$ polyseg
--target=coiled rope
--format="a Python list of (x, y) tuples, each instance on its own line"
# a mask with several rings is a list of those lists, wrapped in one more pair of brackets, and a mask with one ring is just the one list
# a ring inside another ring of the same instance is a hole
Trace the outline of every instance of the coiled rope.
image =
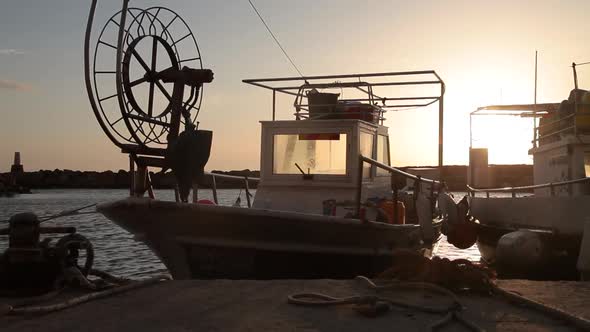
[(528, 307), (537, 311), (568, 323), (583, 331), (590, 331), (590, 320), (566, 312), (562, 310), (533, 300), (501, 288), (491, 280), (495, 277), (485, 268), (465, 260), (457, 260), (453, 261), (437, 258), (429, 259), (407, 251), (399, 251), (393, 254), (399, 264), (384, 272), (378, 277), (394, 280), (382, 285), (377, 285), (367, 277), (359, 276), (354, 279), (360, 281), (368, 288), (377, 292), (390, 291), (395, 289), (402, 290), (417, 289), (422, 291), (427, 290), (444, 295), (450, 299), (450, 303), (443, 307), (435, 307), (423, 306), (401, 301), (378, 295), (358, 295), (346, 297), (334, 297), (320, 293), (301, 293), (288, 296), (287, 301), (291, 304), (305, 306), (319, 306), (352, 305), (354, 310), (366, 316), (373, 317), (386, 313), (394, 306), (435, 314), (446, 314), (443, 318), (438, 320), (429, 327), (432, 332), (455, 321), (472, 331), (483, 331), (480, 327), (462, 317), (461, 312), (463, 308), (457, 296), (449, 289), (458, 289), (474, 291), (490, 295), (497, 295), (512, 303)]
[(373, 317), (383, 314), (391, 310), (393, 306), (430, 313), (439, 314), (447, 314), (442, 318), (430, 326), (430, 330), (434, 331), (448, 324), (454, 320), (461, 324), (472, 331), (480, 332), (484, 330), (475, 324), (463, 318), (460, 314), (463, 308), (457, 296), (449, 290), (431, 283), (419, 282), (409, 282), (395, 281), (382, 285), (377, 285), (365, 276), (358, 276), (354, 279), (361, 282), (367, 287), (377, 292), (389, 291), (394, 289), (403, 290), (413, 289), (426, 290), (444, 295), (450, 298), (450, 303), (443, 307), (435, 307), (425, 306), (393, 299), (388, 297), (376, 295), (361, 295), (346, 297), (334, 297), (319, 293), (301, 293), (288, 296), (287, 302), (291, 304), (305, 306), (318, 306), (353, 305), (353, 309), (364, 316)]

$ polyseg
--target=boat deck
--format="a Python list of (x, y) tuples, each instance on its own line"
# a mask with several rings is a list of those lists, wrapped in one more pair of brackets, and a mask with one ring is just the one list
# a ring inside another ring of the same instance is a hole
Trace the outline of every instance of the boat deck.
[[(346, 280), (292, 280), (270, 281), (190, 280), (186, 281), (170, 281), (80, 305), (73, 308), (43, 316), (30, 317), (0, 316), (1, 331), (137, 331), (358, 331), (424, 331), (432, 323), (442, 318), (441, 314), (430, 314), (412, 310), (396, 308), (380, 317), (368, 318), (361, 316), (348, 306), (326, 307), (304, 307), (287, 304), (287, 295), (304, 292), (319, 292), (335, 296), (346, 296), (371, 293), (356, 281)], [(467, 294), (459, 297), (465, 308), (462, 315), (486, 331), (574, 331), (574, 326), (533, 309), (509, 303), (504, 297)], [(512, 280), (498, 281), (503, 289), (515, 291), (524, 296), (581, 317), (590, 319), (590, 307), (586, 306), (590, 298), (590, 283), (572, 282), (547, 282)], [(448, 302), (445, 298), (414, 291), (397, 293), (395, 299), (431, 306), (441, 306)], [(456, 324), (442, 329), (456, 331), (466, 330)]]

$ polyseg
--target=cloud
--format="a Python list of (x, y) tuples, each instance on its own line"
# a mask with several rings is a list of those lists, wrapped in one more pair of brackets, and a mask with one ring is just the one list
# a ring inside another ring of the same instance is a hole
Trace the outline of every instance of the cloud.
[(26, 53), (22, 50), (16, 49), (0, 49), (0, 56), (3, 55), (11, 56), (12, 55), (22, 55)]
[(6, 80), (0, 79), (0, 89), (14, 90), (19, 91), (28, 91), (32, 89), (32, 87), (31, 86), (27, 84), (9, 80)]

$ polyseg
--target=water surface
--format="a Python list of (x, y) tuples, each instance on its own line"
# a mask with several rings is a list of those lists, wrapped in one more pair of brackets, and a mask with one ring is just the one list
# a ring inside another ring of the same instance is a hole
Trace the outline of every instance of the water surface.
[[(61, 218), (49, 221), (43, 225), (52, 226), (75, 226), (78, 232), (91, 240), (95, 249), (95, 267), (117, 275), (136, 278), (143, 277), (166, 271), (165, 267), (146, 245), (140, 242), (135, 241), (131, 235), (99, 214), (88, 214)], [(6, 220), (16, 213), (25, 212), (33, 212), (40, 216), (54, 215), (63, 211), (96, 203), (101, 203), (124, 198), (129, 195), (129, 191), (120, 189), (102, 189), (98, 190), (78, 189), (58, 189), (56, 190), (36, 190), (33, 194), (19, 195), (10, 198), (0, 197), (0, 220)], [(476, 261), (480, 259), (479, 252), (475, 246), (466, 250), (456, 249), (443, 238), (438, 248), (437, 255), (452, 259), (459, 258), (465, 258)], [(247, 205), (244, 191), (234, 189), (219, 189), (218, 194), (219, 203), (223, 205), (232, 205), (239, 196), (243, 206)], [(159, 199), (174, 200), (173, 190), (157, 190), (155, 194)], [(199, 192), (199, 198), (213, 200), (211, 191), (203, 190)], [(0, 240), (0, 250), (4, 250), (7, 246), (8, 238), (3, 236)], [(0, 223), (0, 227), (6, 227), (6, 223)]]

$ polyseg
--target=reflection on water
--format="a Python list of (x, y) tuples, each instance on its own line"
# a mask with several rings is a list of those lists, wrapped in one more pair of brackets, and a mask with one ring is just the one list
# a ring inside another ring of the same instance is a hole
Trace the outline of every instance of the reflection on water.
[[(166, 271), (165, 267), (145, 245), (140, 242), (134, 241), (131, 235), (109, 221), (100, 214), (89, 214), (56, 219), (47, 222), (47, 226), (55, 225), (66, 226), (75, 226), (78, 232), (91, 240), (96, 252), (95, 267), (118, 275), (129, 277), (144, 277), (148, 275)], [(10, 198), (0, 197), (0, 222), (17, 213), (24, 212), (33, 212), (40, 216), (52, 215), (67, 210), (95, 203), (100, 203), (128, 197), (128, 190), (110, 190), (63, 189), (59, 190), (38, 190), (28, 195), (20, 195)], [(466, 258), (472, 260), (479, 260), (479, 252), (475, 246), (466, 250), (456, 249), (443, 238), (440, 244), (437, 254), (451, 259), (458, 258)], [(218, 194), (219, 203), (225, 205), (232, 205), (240, 195), (243, 206), (246, 200), (244, 191), (232, 189), (219, 189)], [(156, 192), (156, 197), (166, 200), (174, 200), (173, 190), (160, 190)], [(199, 198), (213, 200), (211, 192), (204, 190), (199, 192)], [(7, 237), (0, 237), (0, 252), (7, 247)], [(5, 227), (7, 223), (0, 223), (0, 227)]]

